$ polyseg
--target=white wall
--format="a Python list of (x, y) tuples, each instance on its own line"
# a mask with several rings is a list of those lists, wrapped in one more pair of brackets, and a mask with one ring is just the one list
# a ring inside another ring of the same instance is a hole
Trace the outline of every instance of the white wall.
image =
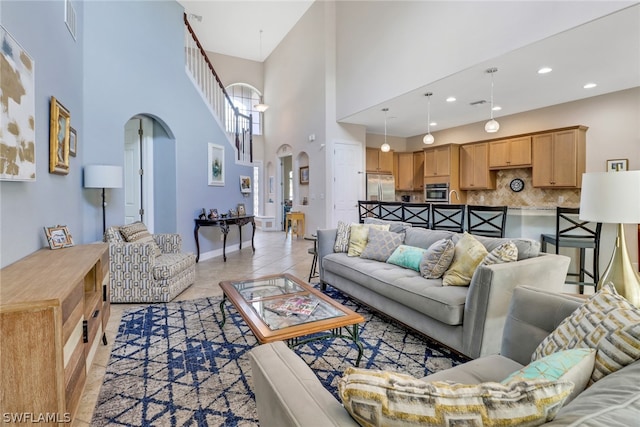
[(343, 118), (392, 98), (443, 78), (467, 68), (627, 6), (634, 2), (598, 1), (579, 2), (565, 1), (494, 1), (465, 1), (455, 2), (433, 1), (338, 1), (337, 6), (337, 65), (337, 118)]

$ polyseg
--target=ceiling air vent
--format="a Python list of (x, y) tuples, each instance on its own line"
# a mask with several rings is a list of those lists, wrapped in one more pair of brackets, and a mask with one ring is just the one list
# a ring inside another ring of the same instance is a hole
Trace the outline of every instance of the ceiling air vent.
[(65, 0), (65, 21), (66, 25), (70, 32), (74, 40), (76, 40), (77, 21), (76, 20), (76, 12), (74, 7), (70, 0)]

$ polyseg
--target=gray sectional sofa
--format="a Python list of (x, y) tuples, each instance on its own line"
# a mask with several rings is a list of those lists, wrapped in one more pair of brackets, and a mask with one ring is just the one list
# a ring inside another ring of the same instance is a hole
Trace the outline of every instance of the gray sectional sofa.
[[(350, 257), (345, 253), (333, 253), (337, 229), (318, 230), (318, 249), (320, 281), (323, 287), (330, 285), (401, 323), (434, 339), (459, 352), (473, 358), (499, 353), (502, 331), (509, 303), (514, 288), (521, 284), (556, 292), (560, 292), (565, 280), (570, 261), (566, 256), (540, 253), (540, 243), (530, 239), (503, 239), (475, 236), (489, 251), (509, 240), (513, 241), (518, 248), (518, 261), (509, 263), (477, 267), (469, 286), (442, 286), (442, 279), (425, 279), (416, 271), (391, 264), (358, 257)], [(447, 231), (430, 230), (414, 227), (403, 228), (402, 223), (392, 223), (391, 231), (405, 229), (404, 245), (426, 248), (441, 238), (451, 238), (455, 243), (461, 235)]]
[[(331, 426), (349, 427), (358, 425), (341, 404), (320, 382), (306, 363), (281, 341), (256, 347), (249, 354), (259, 419), (261, 427), (282, 426), (326, 427)], [(507, 317), (501, 347), (501, 355), (491, 355), (424, 377), (426, 381), (450, 381), (468, 384), (496, 381), (500, 381), (516, 370), (529, 363), (532, 354), (540, 342), (584, 301), (578, 298), (529, 287), (519, 287), (514, 290)], [(640, 418), (640, 361), (636, 361), (596, 382), (559, 410), (554, 420), (547, 422), (545, 426), (584, 427), (616, 426), (623, 427), (637, 425)]]

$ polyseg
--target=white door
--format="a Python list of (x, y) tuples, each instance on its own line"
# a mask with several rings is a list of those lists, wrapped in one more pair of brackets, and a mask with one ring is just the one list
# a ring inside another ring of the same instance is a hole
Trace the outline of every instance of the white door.
[(141, 141), (139, 131), (141, 128), (141, 119), (131, 119), (126, 123), (125, 128), (124, 170), (125, 172), (124, 180), (125, 198), (125, 224), (129, 224), (143, 219), (141, 214), (142, 210), (142, 182), (140, 172), (142, 167), (141, 160)]
[(333, 224), (330, 226), (335, 226), (339, 220), (349, 223), (352, 222), (358, 222), (358, 210), (357, 201), (362, 199), (364, 186), (365, 174), (363, 166), (363, 154), (362, 145), (357, 142), (337, 142), (334, 144), (333, 167), (334, 174), (333, 189), (334, 201)]

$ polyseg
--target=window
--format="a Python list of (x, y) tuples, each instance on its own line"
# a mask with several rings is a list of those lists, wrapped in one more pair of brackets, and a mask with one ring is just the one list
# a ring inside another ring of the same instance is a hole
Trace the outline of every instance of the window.
[[(237, 83), (227, 87), (226, 90), (232, 100), (234, 105), (242, 114), (251, 116), (253, 126), (252, 133), (255, 135), (262, 135), (262, 120), (261, 113), (254, 109), (254, 105), (259, 104), (261, 100), (261, 95), (256, 89), (249, 85), (241, 83)], [(234, 115), (230, 107), (226, 107), (230, 110), (227, 113), (227, 122), (226, 127), (228, 132), (234, 132)]]

